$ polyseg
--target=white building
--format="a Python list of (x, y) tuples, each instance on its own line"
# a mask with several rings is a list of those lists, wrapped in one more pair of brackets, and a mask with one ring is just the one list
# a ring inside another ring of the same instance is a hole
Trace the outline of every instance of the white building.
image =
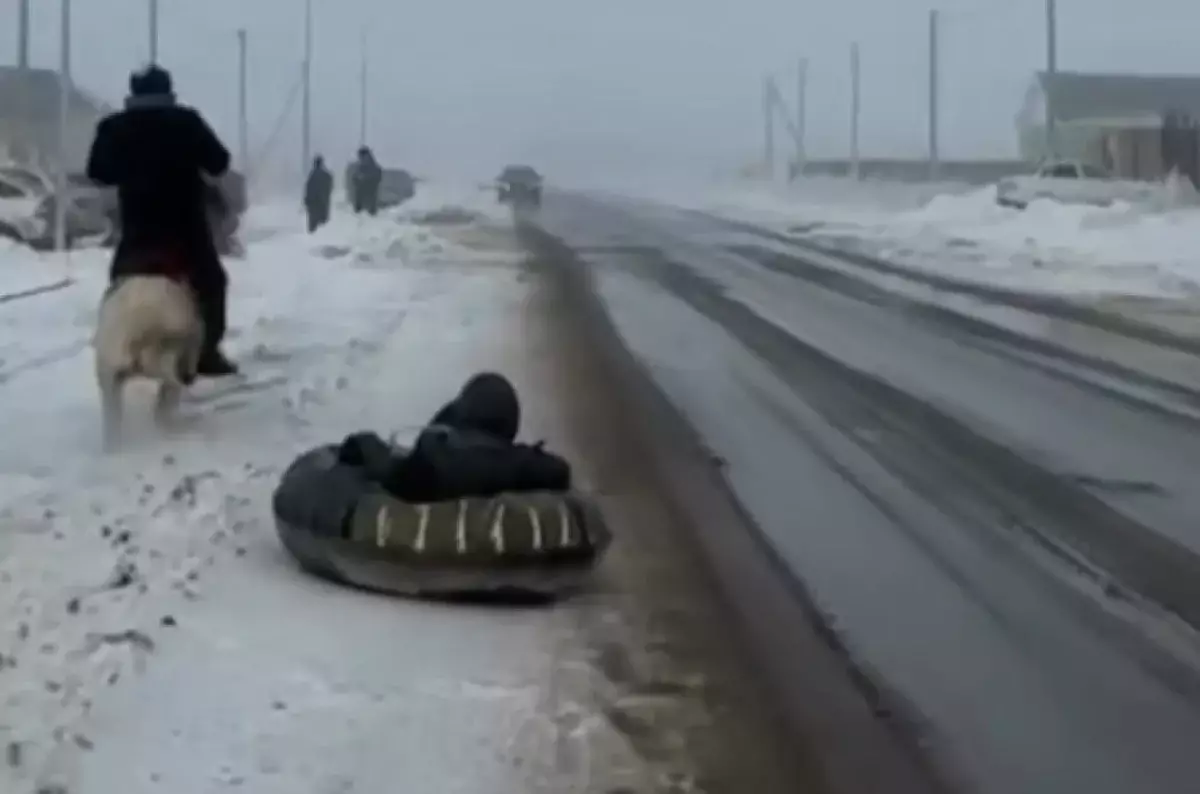
[[(1130, 177), (1155, 178), (1162, 176), (1163, 164), (1162, 130), (1165, 114), (1180, 113), (1200, 120), (1200, 77), (1177, 75), (1094, 74), (1074, 72), (1039, 72), (1031, 83), (1016, 120), (1021, 158), (1034, 164), (1050, 156), (1084, 161)], [(1050, 108), (1054, 114), (1056, 151), (1048, 152), (1045, 121)]]

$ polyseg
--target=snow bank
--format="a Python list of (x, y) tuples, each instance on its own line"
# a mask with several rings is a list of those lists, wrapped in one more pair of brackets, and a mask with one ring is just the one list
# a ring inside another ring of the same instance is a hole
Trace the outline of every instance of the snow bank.
[(859, 249), (904, 264), (961, 278), (978, 279), (1010, 287), (1049, 292), (1173, 296), (1200, 294), (1200, 209), (1189, 207), (1162, 211), (1121, 202), (1105, 207), (1065, 204), (1047, 200), (1033, 201), (1025, 211), (997, 206), (994, 187), (943, 191), (939, 186), (865, 184), (848, 187), (837, 179), (792, 190), (783, 189), (732, 195), (723, 193), (685, 205)]
[(639, 194), (680, 205), (735, 214), (745, 213), (759, 220), (781, 223), (796, 223), (798, 214), (820, 213), (819, 218), (831, 220), (852, 220), (866, 214), (895, 212), (918, 208), (939, 195), (965, 195), (973, 190), (972, 186), (949, 182), (927, 183), (900, 183), (869, 180), (857, 181), (833, 177), (811, 177), (790, 185), (741, 181), (706, 182), (690, 186), (663, 186), (656, 189), (639, 190)]
[(1104, 207), (1063, 204), (1048, 200), (1033, 201), (1025, 211), (1002, 208), (994, 203), (994, 190), (990, 188), (962, 196), (938, 196), (920, 209), (874, 218), (822, 225), (818, 234), (857, 239), (859, 244), (895, 261), (967, 278), (978, 278), (1045, 291), (1167, 296), (1200, 294), (1200, 264), (1195, 257), (1200, 248), (1200, 211), (1194, 208), (1157, 212), (1125, 203)]
[(414, 198), (394, 210), (397, 217), (404, 219), (418, 219), (431, 213), (455, 209), (460, 210), (473, 217), (491, 222), (506, 223), (510, 216), (508, 209), (497, 202), (495, 192), (490, 185), (467, 188), (451, 183), (429, 181), (418, 183)]

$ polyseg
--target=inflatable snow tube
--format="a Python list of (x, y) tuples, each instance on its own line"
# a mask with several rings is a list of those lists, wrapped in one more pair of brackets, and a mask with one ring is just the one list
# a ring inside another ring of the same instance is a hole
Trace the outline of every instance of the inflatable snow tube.
[(597, 566), (611, 541), (611, 534), (594, 502), (576, 493), (526, 493), (418, 504), (402, 502), (362, 476), (358, 469), (337, 462), (337, 446), (323, 446), (301, 455), (287, 468), (274, 494), (273, 505), (278, 533), (285, 548), (307, 572), (341, 583), (401, 595), (554, 598), (578, 589)]

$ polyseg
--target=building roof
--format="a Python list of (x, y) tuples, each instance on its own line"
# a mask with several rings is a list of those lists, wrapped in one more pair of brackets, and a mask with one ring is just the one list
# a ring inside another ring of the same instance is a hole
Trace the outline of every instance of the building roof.
[(1037, 74), (1038, 83), (1049, 100), (1056, 119), (1064, 122), (1101, 117), (1107, 118), (1160, 116), (1169, 111), (1184, 112), (1200, 118), (1200, 76), (1115, 74), (1068, 72), (1059, 71), (1052, 76), (1044, 71)]
[[(60, 77), (56, 70), (0, 66), (0, 119), (18, 117), (38, 123), (48, 123), (57, 118), (59, 106)], [(72, 113), (86, 113), (99, 116), (111, 110), (108, 106), (71, 83), (69, 101)]]

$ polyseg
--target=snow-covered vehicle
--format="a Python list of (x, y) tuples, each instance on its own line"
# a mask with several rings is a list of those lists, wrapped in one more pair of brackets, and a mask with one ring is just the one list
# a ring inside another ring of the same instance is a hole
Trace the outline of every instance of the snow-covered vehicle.
[[(55, 237), (56, 205), (55, 186), (49, 177), (38, 171), (20, 166), (0, 166), (0, 234), (20, 241), (35, 248), (44, 249), (51, 247)], [(70, 175), (68, 179), (67, 239), (70, 243), (89, 238), (102, 241), (111, 235), (115, 209), (115, 193), (98, 188), (81, 175)]]
[(526, 205), (539, 206), (542, 198), (542, 177), (533, 167), (526, 165), (510, 165), (505, 167), (496, 181), (498, 199), (500, 203), (507, 203), (517, 206)]
[(379, 191), (379, 208), (384, 209), (402, 204), (415, 196), (416, 179), (407, 171), (403, 169), (384, 168)]
[[(241, 218), (248, 208), (248, 197), (245, 176), (231, 169), (221, 179), (209, 181), (208, 207), (210, 224), (219, 253), (223, 255), (239, 254), (241, 247), (237, 238)], [(115, 245), (119, 232), (119, 208), (115, 189), (98, 187), (85, 180), (72, 193), (72, 205), (68, 230), (80, 236), (103, 234), (103, 245)], [(52, 200), (49, 211), (53, 211)]]
[(1118, 179), (1099, 167), (1078, 161), (1062, 160), (1043, 163), (1034, 174), (1009, 177), (997, 183), (996, 202), (1003, 206), (1023, 209), (1035, 200), (1046, 199), (1068, 204), (1084, 204), (1096, 206), (1106, 206), (1120, 200), (1134, 204), (1158, 204), (1170, 206), (1178, 202), (1178, 196), (1169, 183)]
[[(66, 218), (67, 240), (70, 245), (83, 240), (105, 245), (110, 244), (114, 238), (117, 219), (117, 200), (115, 190), (99, 187), (82, 175), (68, 175), (68, 201)], [(31, 242), (37, 246), (51, 244), (55, 236), (57, 197), (52, 192), (42, 198), (37, 207), (36, 215), (41, 233), (40, 239)]]
[(27, 242), (41, 233), (41, 225), (37, 217), (37, 209), (45, 194), (44, 187), (35, 173), (18, 167), (4, 166), (0, 168), (0, 236), (22, 242)]

